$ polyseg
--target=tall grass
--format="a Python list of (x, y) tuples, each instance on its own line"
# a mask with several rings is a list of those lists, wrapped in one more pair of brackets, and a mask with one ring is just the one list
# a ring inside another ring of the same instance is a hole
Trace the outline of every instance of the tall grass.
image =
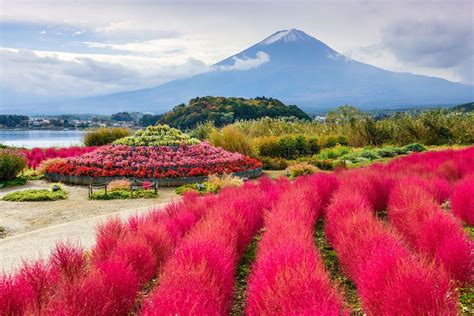
[(125, 137), (130, 136), (130, 131), (125, 128), (99, 128), (99, 129), (86, 132), (83, 138), (83, 142), (85, 146), (100, 146), (110, 144), (114, 141), (121, 138)]

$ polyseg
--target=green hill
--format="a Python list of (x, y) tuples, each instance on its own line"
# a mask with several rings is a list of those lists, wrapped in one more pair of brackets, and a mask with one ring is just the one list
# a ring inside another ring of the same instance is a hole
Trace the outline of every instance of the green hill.
[(471, 102), (469, 103), (458, 105), (452, 108), (452, 110), (460, 111), (471, 112), (469, 111), (474, 111), (474, 102)]
[(240, 120), (256, 119), (262, 117), (288, 117), (292, 116), (302, 119), (310, 119), (309, 116), (295, 105), (291, 105), (287, 106), (280, 101), (272, 98), (258, 97), (254, 99), (249, 99), (230, 97), (214, 97), (208, 96), (206, 97), (198, 97), (190, 100), (188, 105), (182, 104), (175, 107), (169, 112), (166, 113), (159, 118), (158, 123), (167, 124), (173, 127), (183, 129), (194, 128), (198, 123), (212, 122), (219, 127)]

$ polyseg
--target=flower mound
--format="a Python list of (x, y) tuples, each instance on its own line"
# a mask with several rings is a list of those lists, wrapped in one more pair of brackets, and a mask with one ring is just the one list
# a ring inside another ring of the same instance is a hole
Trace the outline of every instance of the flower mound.
[(201, 141), (195, 138), (191, 138), (189, 135), (182, 133), (179, 129), (172, 128), (167, 125), (160, 125), (156, 126), (150, 126), (143, 130), (139, 130), (132, 136), (128, 136), (114, 141), (114, 144), (120, 145), (137, 146), (178, 146), (183, 144), (190, 145), (197, 144)]
[(219, 148), (214, 147), (204, 141), (196, 145), (182, 145), (178, 147), (160, 146), (148, 146), (132, 147), (121, 145), (116, 146), (110, 145), (101, 147), (95, 151), (78, 157), (71, 158), (66, 161), (52, 165), (47, 169), (47, 173), (54, 174), (97, 177), (102, 176), (112, 176), (146, 178), (170, 178), (183, 177), (206, 176), (213, 174), (220, 174), (245, 171), (255, 169), (262, 166), (260, 162), (256, 160), (237, 153), (231, 153)]

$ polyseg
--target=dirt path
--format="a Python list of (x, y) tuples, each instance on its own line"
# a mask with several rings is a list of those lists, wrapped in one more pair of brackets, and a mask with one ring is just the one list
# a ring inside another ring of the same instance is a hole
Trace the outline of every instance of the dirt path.
[[(61, 240), (81, 244), (85, 249), (89, 249), (94, 243), (97, 224), (104, 221), (110, 217), (117, 217), (125, 219), (134, 214), (146, 213), (152, 208), (149, 206), (142, 207), (109, 214), (86, 218), (78, 221), (70, 222), (52, 226), (16, 235), (12, 237), (8, 237), (0, 240), (0, 273), (11, 273), (16, 271), (24, 260), (30, 261), (48, 257), (57, 242)], [(161, 208), (168, 203), (162, 203), (154, 206), (153, 208)]]
[[(83, 186), (77, 186), (63, 185), (68, 192), (68, 199), (64, 200), (48, 202), (12, 202), (0, 201), (0, 228), (5, 231), (0, 237), (10, 237), (27, 232), (59, 224), (77, 221), (83, 219), (130, 209), (147, 208), (153, 205), (171, 201), (180, 197), (174, 193), (174, 188), (160, 188), (158, 198), (152, 199), (119, 200), (103, 201), (96, 201), (88, 200), (88, 188)], [(7, 192), (29, 189), (49, 188), (49, 183), (44, 181), (32, 181), (25, 186), (0, 189), (0, 198), (4, 196)]]

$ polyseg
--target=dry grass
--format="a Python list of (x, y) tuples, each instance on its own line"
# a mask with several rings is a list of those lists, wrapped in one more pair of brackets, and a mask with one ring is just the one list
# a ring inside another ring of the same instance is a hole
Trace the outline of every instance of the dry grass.
[(213, 175), (209, 176), (208, 181), (206, 181), (220, 188), (229, 187), (238, 187), (242, 185), (244, 181), (240, 178), (229, 174), (226, 174), (222, 175)]
[(107, 189), (110, 191), (116, 191), (120, 190), (129, 189), (131, 185), (131, 183), (129, 180), (123, 179), (121, 180), (116, 180), (112, 181), (107, 185)]
[(287, 169), (287, 170), (292, 178), (297, 177), (303, 175), (307, 175), (312, 174), (318, 171), (319, 169), (315, 166), (312, 165), (305, 162), (301, 162), (303, 163), (297, 163), (290, 166)]

